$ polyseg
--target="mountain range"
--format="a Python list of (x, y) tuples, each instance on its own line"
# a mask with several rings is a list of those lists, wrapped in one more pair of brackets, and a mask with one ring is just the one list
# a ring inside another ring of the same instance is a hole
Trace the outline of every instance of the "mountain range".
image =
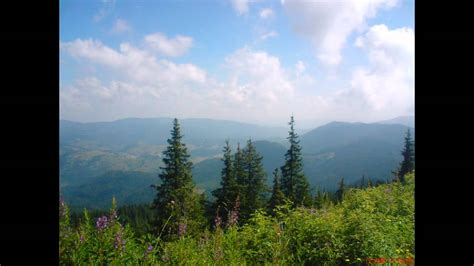
[[(161, 154), (166, 147), (166, 141), (169, 137), (172, 122), (172, 118), (132, 118), (109, 122), (81, 123), (64, 120), (60, 120), (60, 185), (61, 193), (72, 206), (92, 208), (107, 208), (110, 204), (110, 198), (115, 195), (119, 205), (137, 203), (150, 202), (155, 194), (150, 185), (159, 183), (158, 172), (162, 165)], [(333, 122), (308, 131), (300, 135), (300, 143), (302, 148), (304, 171), (312, 187), (335, 190), (340, 179), (344, 178), (346, 184), (357, 184), (363, 175), (374, 180), (387, 180), (400, 161), (404, 135), (408, 128), (415, 129), (404, 124), (408, 119), (393, 119), (394, 122), (364, 123)], [(209, 195), (211, 190), (219, 186), (222, 165), (221, 158), (224, 141), (228, 138), (234, 151), (238, 142), (243, 146), (248, 138), (252, 139), (258, 152), (263, 156), (263, 163), (267, 176), (267, 183), (271, 186), (273, 170), (283, 164), (287, 146), (286, 139), (289, 128), (279, 127), (268, 127), (230, 121), (206, 119), (182, 119), (180, 123), (185, 142), (191, 155), (193, 166), (193, 177), (197, 187), (203, 190)]]

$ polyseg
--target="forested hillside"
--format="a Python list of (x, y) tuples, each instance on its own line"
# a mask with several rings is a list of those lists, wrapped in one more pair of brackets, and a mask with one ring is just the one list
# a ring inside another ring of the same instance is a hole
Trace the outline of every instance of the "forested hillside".
[[(60, 263), (65, 265), (74, 264), (110, 264), (114, 265), (133, 264), (237, 265), (248, 264), (296, 264), (327, 265), (359, 263), (370, 263), (375, 259), (414, 260), (414, 144), (409, 129), (404, 135), (401, 161), (393, 171), (390, 181), (372, 183), (369, 177), (356, 185), (350, 185), (341, 178), (336, 191), (332, 192), (319, 187), (315, 195), (311, 194), (308, 178), (303, 169), (302, 147), (291, 116), (287, 148), (282, 147), (283, 157), (268, 157), (275, 167), (270, 177), (263, 164), (264, 158), (257, 148), (266, 152), (281, 148), (269, 142), (254, 142), (250, 139), (233, 149), (227, 139), (222, 150), (222, 157), (208, 168), (219, 167), (218, 183), (211, 193), (213, 197), (208, 197), (203, 189), (196, 186), (191, 158), (178, 120), (174, 118), (171, 134), (161, 155), (162, 163), (158, 177), (160, 182), (153, 182), (153, 176), (136, 172), (110, 172), (90, 184), (84, 184), (78, 187), (66, 186), (62, 191), (69, 191), (68, 195), (60, 199)], [(83, 204), (99, 205), (94, 200), (101, 202), (111, 198), (112, 206), (108, 214), (100, 210), (94, 210), (91, 216), (85, 208), (82, 218), (77, 212), (72, 212), (67, 203), (82, 197)], [(118, 207), (115, 195), (135, 204)], [(148, 201), (148, 204), (136, 205), (142, 201)], [(88, 198), (82, 192), (95, 197)], [(197, 164), (206, 164), (208, 159)], [(211, 174), (204, 170), (203, 175)]]
[[(146, 203), (151, 196), (150, 192), (134, 189), (142, 184), (143, 176), (147, 176), (150, 184), (156, 184), (162, 163), (162, 153), (166, 146), (166, 136), (172, 119), (162, 118), (154, 119), (126, 119), (113, 122), (93, 123), (78, 123), (67, 121), (61, 121), (60, 170), (61, 191), (74, 207), (103, 208), (108, 205), (110, 200), (98, 195), (103, 191), (116, 196), (120, 204)], [(312, 194), (319, 188), (335, 191), (341, 178), (345, 178), (347, 184), (357, 184), (363, 176), (376, 180), (386, 181), (400, 160), (404, 133), (408, 127), (397, 124), (371, 124), (334, 122), (309, 131), (301, 136), (301, 142), (304, 173), (307, 175)], [(245, 136), (254, 136), (254, 145), (263, 158), (263, 167), (267, 176), (267, 184), (272, 185), (271, 175), (274, 169), (282, 164), (287, 146), (285, 139), (288, 129), (261, 127), (229, 121), (198, 119), (183, 120), (184, 140), (187, 144), (193, 165), (192, 170), (194, 183), (210, 197), (212, 190), (218, 187), (221, 164), (220, 158), (226, 134), (234, 138), (228, 138), (231, 146), (234, 151), (238, 143), (244, 144), (246, 140)], [(120, 175), (127, 186), (118, 185), (113, 187), (113, 173)]]

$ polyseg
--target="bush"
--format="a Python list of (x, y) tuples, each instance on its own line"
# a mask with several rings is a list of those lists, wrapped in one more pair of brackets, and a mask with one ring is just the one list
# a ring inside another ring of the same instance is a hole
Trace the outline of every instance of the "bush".
[(240, 226), (234, 225), (223, 229), (218, 227), (212, 232), (207, 230), (197, 235), (184, 235), (176, 237), (174, 241), (166, 241), (149, 234), (140, 237), (136, 236), (130, 226), (123, 226), (116, 215), (114, 199), (109, 215), (100, 217), (96, 221), (92, 221), (84, 210), (84, 219), (76, 229), (72, 229), (69, 223), (69, 210), (62, 201), (60, 208), (60, 265), (128, 265), (132, 264), (175, 265), (232, 265), (259, 264), (286, 265), (290, 264), (307, 265), (339, 265), (363, 262), (370, 258), (414, 258), (414, 173), (406, 175), (406, 183), (395, 182), (365, 189), (351, 189), (346, 192), (341, 203), (334, 205), (326, 205), (319, 209), (303, 208), (291, 209), (291, 203), (277, 207), (275, 218), (260, 210), (255, 212), (247, 224)]

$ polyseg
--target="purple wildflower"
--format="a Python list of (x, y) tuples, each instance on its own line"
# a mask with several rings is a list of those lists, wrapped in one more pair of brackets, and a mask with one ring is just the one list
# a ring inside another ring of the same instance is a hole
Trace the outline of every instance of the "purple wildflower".
[(122, 233), (120, 229), (119, 233), (118, 231), (115, 237), (115, 244), (114, 242), (115, 249), (123, 248), (122, 247), (122, 246), (124, 243), (122, 239)]
[(99, 230), (101, 230), (107, 227), (108, 225), (108, 220), (106, 216), (103, 216), (98, 218), (96, 224), (96, 228)]
[(222, 220), (219, 214), (220, 208), (220, 207), (219, 205), (216, 212), (216, 216), (214, 220), (215, 226), (216, 229), (220, 227), (222, 222)]
[(61, 195), (59, 200), (60, 202), (59, 213), (60, 217), (64, 217), (65, 215), (65, 204), (64, 200), (62, 196)]
[(178, 230), (178, 235), (179, 237), (183, 236), (186, 232), (187, 226), (185, 223), (179, 223)]
[(148, 245), (146, 252), (145, 250), (144, 258), (146, 259), (149, 253), (153, 250), (153, 246), (152, 245)]
[(79, 241), (80, 239), (80, 243), (83, 243), (84, 241), (84, 236), (85, 235), (81, 234), (80, 237)]
[(240, 203), (239, 196), (237, 196), (234, 206), (233, 210), (230, 212), (228, 221), (227, 226), (230, 227), (238, 223), (238, 218)]

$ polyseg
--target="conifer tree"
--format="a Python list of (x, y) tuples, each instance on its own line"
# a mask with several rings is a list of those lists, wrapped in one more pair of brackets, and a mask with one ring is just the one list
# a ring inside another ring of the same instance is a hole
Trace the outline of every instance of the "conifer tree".
[(239, 190), (238, 186), (234, 172), (234, 164), (232, 158), (231, 150), (230, 146), (229, 141), (226, 141), (226, 144), (223, 150), (224, 154), (222, 160), (224, 164), (224, 167), (221, 172), (221, 187), (213, 191), (212, 193), (216, 200), (214, 208), (215, 211), (219, 210), (218, 214), (226, 223), (227, 214), (233, 209), (233, 205), (237, 197)]
[(290, 129), (288, 139), (290, 144), (289, 148), (285, 155), (285, 164), (281, 167), (282, 177), (281, 184), (282, 182), (282, 190), (285, 196), (296, 205), (302, 205), (307, 206), (311, 205), (311, 198), (308, 180), (303, 173), (303, 167), (301, 153), (301, 147), (299, 144), (298, 136), (294, 129), (294, 119), (292, 115), (289, 123)]
[(271, 214), (274, 214), (274, 211), (275, 207), (284, 204), (285, 200), (285, 197), (281, 189), (279, 178), (278, 169), (276, 167), (273, 173), (274, 181), (271, 198), (270, 197), (269, 204), (269, 210)]
[(191, 170), (192, 164), (189, 160), (189, 156), (186, 146), (182, 141), (183, 136), (181, 133), (180, 126), (176, 117), (173, 122), (173, 127), (171, 131), (171, 138), (167, 140), (168, 144), (167, 150), (163, 151), (163, 159), (164, 167), (160, 167), (161, 171), (159, 177), (162, 182), (159, 186), (154, 186), (156, 189), (156, 196), (153, 202), (152, 206), (156, 211), (155, 230), (158, 234), (162, 234), (169, 237), (178, 233), (178, 228), (186, 228), (186, 231), (191, 232), (199, 231), (202, 227), (204, 222), (204, 211), (203, 207), (204, 199), (204, 195), (196, 192), (194, 183), (193, 183)]
[(263, 157), (257, 152), (251, 140), (249, 139), (246, 146), (242, 151), (243, 159), (243, 175), (240, 180), (240, 190), (244, 197), (241, 201), (241, 210), (242, 222), (249, 218), (251, 213), (258, 209), (265, 207), (265, 195), (267, 191), (266, 182), (266, 174), (263, 167), (262, 161)]
[(403, 159), (401, 163), (400, 162), (399, 170), (397, 174), (397, 175), (401, 182), (405, 181), (404, 175), (414, 170), (414, 145), (413, 141), (411, 137), (410, 129), (408, 129), (405, 136), (404, 143), (404, 148), (402, 152)]
[(336, 190), (335, 197), (337, 202), (341, 202), (343, 198), (344, 193), (346, 188), (346, 185), (344, 183), (344, 179), (343, 177), (339, 183), (339, 186), (337, 192)]
[(239, 196), (240, 203), (245, 202), (245, 193), (242, 193), (245, 191), (246, 187), (246, 178), (244, 168), (244, 159), (242, 151), (240, 147), (240, 143), (238, 143), (236, 152), (234, 155), (234, 179), (236, 180), (237, 184), (237, 193)]

